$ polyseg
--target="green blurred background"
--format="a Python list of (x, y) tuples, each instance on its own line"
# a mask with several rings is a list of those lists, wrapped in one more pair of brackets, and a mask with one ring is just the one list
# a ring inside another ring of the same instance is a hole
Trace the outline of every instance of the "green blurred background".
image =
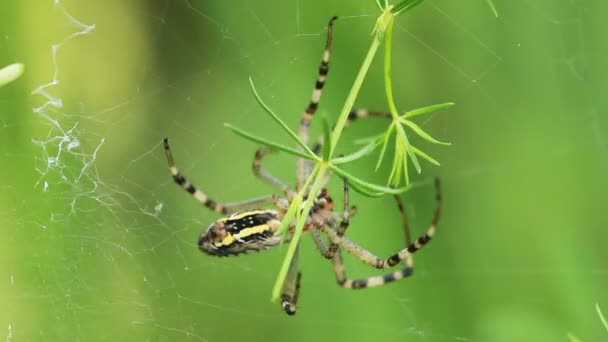
[[(354, 341), (565, 341), (569, 332), (586, 341), (608, 340), (594, 308), (597, 302), (608, 312), (608, 267), (605, 193), (608, 188), (608, 119), (606, 115), (606, 1), (540, 0), (495, 1), (501, 16), (495, 19), (484, 0), (429, 0), (398, 19), (394, 35), (393, 80), (400, 111), (451, 100), (457, 104), (453, 109), (416, 120), (425, 130), (454, 144), (448, 149), (413, 140), (442, 162), (442, 167), (427, 166), (414, 180), (423, 183), (437, 174), (443, 181), (445, 203), (437, 237), (416, 259), (416, 277), (378, 289), (351, 291), (336, 287), (330, 264), (320, 256), (307, 236), (302, 243), (303, 285), (298, 315), (288, 318), (268, 298), (285, 249), (234, 258), (211, 258), (196, 249), (197, 235), (218, 216), (205, 210), (171, 182), (160, 142), (170, 136), (178, 165), (190, 179), (218, 200), (233, 201), (272, 192), (250, 173), (250, 160), (257, 146), (222, 128), (226, 121), (282, 143), (291, 143), (255, 102), (246, 80), (252, 75), (264, 100), (295, 128), (310, 95), (320, 57), (328, 18), (337, 14), (331, 70), (319, 113), (335, 120), (369, 44), (377, 11), (372, 1), (108, 1), (98, 2), (25, 0), (0, 3), (0, 66), (23, 61), (27, 71), (21, 79), (0, 89), (0, 229), (0, 335), (11, 341), (53, 340)], [(392, 198), (369, 199), (356, 194), (351, 199), (360, 209), (347, 235), (384, 257), (404, 245), (397, 213)], [(422, 186), (402, 196), (416, 234), (427, 228), (434, 206), (431, 186)], [(386, 110), (380, 53), (355, 106)], [(387, 123), (368, 121), (349, 128), (340, 149), (348, 151), (354, 138), (380, 133)], [(268, 158), (266, 166), (280, 178), (294, 182), (293, 158), (278, 154)], [(349, 169), (364, 178), (384, 182), (387, 166), (373, 174), (374, 157), (358, 162)], [(348, 275), (360, 277), (379, 273), (347, 256)], [(334, 179), (328, 187), (340, 199), (340, 182)]]

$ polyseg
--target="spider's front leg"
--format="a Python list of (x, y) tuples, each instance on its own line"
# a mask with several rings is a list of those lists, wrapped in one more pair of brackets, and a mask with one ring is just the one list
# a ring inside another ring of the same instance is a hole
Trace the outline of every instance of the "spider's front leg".
[(163, 144), (170, 172), (174, 181), (187, 192), (193, 196), (197, 200), (211, 210), (223, 214), (229, 214), (243, 210), (257, 207), (263, 204), (275, 204), (281, 199), (275, 195), (269, 195), (233, 203), (219, 203), (213, 200), (187, 180), (179, 171), (175, 164), (168, 142), (168, 138), (164, 138)]
[[(322, 94), (322, 91), (326, 81), (329, 70), (329, 64), (330, 60), (333, 26), (334, 21), (339, 17), (334, 16), (329, 20), (327, 32), (326, 43), (315, 84), (309, 103), (302, 114), (300, 122), (298, 134), (302, 141), (307, 144), (309, 139), (309, 133), (311, 121), (318, 108)], [(307, 176), (306, 173), (306, 163), (304, 159), (298, 157), (296, 164), (296, 180), (297, 185), (296, 190), (300, 190)]]

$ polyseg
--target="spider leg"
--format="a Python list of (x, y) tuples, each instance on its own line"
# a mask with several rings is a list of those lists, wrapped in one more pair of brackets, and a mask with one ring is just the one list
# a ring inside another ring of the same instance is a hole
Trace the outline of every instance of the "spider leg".
[[(344, 195), (344, 201), (343, 199), (344, 208), (341, 221), (337, 229), (336, 236), (340, 237), (344, 236), (346, 230), (349, 226), (349, 217), (356, 213), (356, 207), (349, 207), (349, 190), (348, 181), (345, 177), (344, 182), (344, 187), (343, 191)], [(411, 240), (409, 227), (403, 205), (398, 195), (394, 195), (400, 214), (404, 231), (407, 246), (411, 244)], [(339, 244), (332, 242), (328, 248), (322, 250), (323, 256), (328, 259), (332, 259), (339, 248)]]
[(295, 315), (296, 311), (296, 307), (299, 295), (300, 290), (301, 272), (298, 271), (298, 267), (299, 245), (297, 246), (294, 256), (290, 264), (287, 276), (283, 289), (282, 300), (281, 304), (284, 312), (289, 315)]
[(399, 196), (400, 195), (394, 195), (401, 218), (404, 232), (406, 245), (411, 245), (411, 236), (406, 214), (404, 209), (403, 204)]
[[(348, 279), (346, 275), (341, 252), (338, 248), (332, 257), (332, 264), (338, 285), (351, 289), (359, 289), (371, 287), (377, 287), (393, 281), (397, 281), (412, 275), (413, 273), (413, 258), (406, 258), (406, 267), (398, 271), (395, 271), (382, 276), (376, 276), (358, 279)], [(323, 255), (326, 256), (330, 249), (322, 238), (318, 229), (311, 229), (311, 235), (316, 245)]]
[[(335, 16), (329, 20), (328, 26), (326, 44), (321, 63), (319, 68), (318, 75), (312, 95), (309, 103), (302, 115), (299, 128), (299, 137), (306, 143), (308, 144), (310, 123), (318, 107), (322, 93), (329, 69), (330, 54), (332, 38), (333, 24), (337, 17)], [(299, 191), (307, 176), (304, 159), (298, 158), (296, 163), (297, 189)]]
[[(336, 233), (338, 237), (342, 237), (345, 233), (345, 232), (349, 225), (350, 208), (349, 205), (349, 188), (348, 179), (344, 177), (344, 186), (343, 190), (344, 196), (344, 208), (342, 216), (342, 220), (341, 220)], [(340, 245), (332, 241), (331, 245), (329, 247), (323, 254), (324, 257), (328, 259), (332, 259), (338, 250)]]
[(357, 279), (348, 279), (346, 275), (340, 250), (338, 250), (333, 259), (333, 268), (338, 285), (350, 289), (359, 289), (376, 287), (384, 285), (388, 283), (406, 278), (413, 275), (413, 258), (406, 258), (406, 268), (383, 275)]
[(169, 145), (167, 138), (164, 138), (163, 144), (168, 163), (169, 169), (176, 184), (177, 184), (190, 194), (197, 200), (211, 210), (223, 214), (227, 214), (251, 208), (257, 207), (263, 204), (277, 204), (281, 199), (275, 195), (269, 195), (256, 198), (239, 202), (229, 203), (219, 203), (213, 200), (187, 180), (179, 171), (175, 164)]
[(366, 263), (377, 268), (382, 269), (392, 267), (396, 265), (402, 260), (411, 258), (413, 254), (429, 242), (432, 238), (435, 232), (438, 221), (440, 216), (441, 198), (440, 184), (438, 179), (435, 179), (436, 197), (436, 206), (432, 222), (425, 234), (419, 237), (416, 241), (405, 248), (386, 259), (382, 259), (350, 240), (343, 236), (339, 236), (337, 231), (328, 227), (320, 227), (321, 231), (325, 233), (333, 243), (338, 244), (350, 253)]
[(266, 147), (265, 148), (261, 148), (256, 151), (252, 164), (252, 168), (255, 175), (260, 179), (264, 181), (273, 186), (281, 191), (286, 195), (288, 199), (292, 199), (296, 194), (284, 182), (277, 178), (261, 167), (261, 162), (264, 156), (268, 153), (274, 151), (270, 148)]

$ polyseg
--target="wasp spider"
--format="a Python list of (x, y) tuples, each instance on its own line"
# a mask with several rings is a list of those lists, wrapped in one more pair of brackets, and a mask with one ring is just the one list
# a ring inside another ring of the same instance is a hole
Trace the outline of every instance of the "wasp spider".
[[(438, 179), (435, 183), (437, 204), (431, 224), (427, 231), (412, 244), (409, 239), (409, 229), (400, 199), (396, 197), (406, 235), (406, 247), (384, 260), (344, 236), (349, 224), (349, 219), (356, 211), (356, 207), (349, 207), (349, 188), (347, 180), (344, 180), (344, 197), (343, 212), (339, 214), (333, 211), (333, 200), (325, 189), (317, 194), (309, 194), (317, 197), (308, 217), (304, 230), (310, 233), (317, 247), (325, 258), (332, 260), (334, 272), (339, 285), (346, 288), (357, 289), (380, 286), (413, 275), (413, 254), (428, 242), (434, 235), (440, 212), (441, 197)], [(281, 239), (276, 232), (296, 192), (280, 180), (274, 177), (261, 167), (261, 160), (271, 149), (263, 148), (256, 151), (252, 166), (256, 176), (272, 185), (282, 192), (284, 196), (271, 195), (234, 203), (219, 203), (213, 200), (187, 180), (179, 171), (175, 164), (167, 139), (164, 139), (164, 147), (170, 171), (175, 182), (210, 210), (226, 216), (212, 223), (200, 236), (198, 244), (201, 251), (210, 255), (219, 256), (237, 255), (251, 251), (261, 251), (278, 245)], [(316, 112), (328, 71), (333, 23), (336, 17), (329, 21), (326, 45), (312, 97), (301, 118), (299, 129), (299, 136), (308, 143), (310, 122)], [(347, 278), (340, 252), (341, 248), (367, 264), (379, 269), (385, 269), (395, 266), (404, 260), (405, 268), (385, 275), (353, 280)], [(287, 279), (283, 289), (282, 308), (289, 315), (295, 315), (300, 286), (301, 274), (298, 270), (298, 253), (297, 250), (288, 271)], [(296, 191), (301, 188), (310, 170), (310, 165), (306, 161), (299, 159), (296, 165)], [(358, 118), (373, 116), (386, 116), (386, 113), (357, 110), (349, 114), (349, 123)], [(252, 209), (271, 204), (277, 209)], [(314, 149), (319, 150), (323, 142), (320, 139)], [(328, 238), (329, 245), (323, 236)]]

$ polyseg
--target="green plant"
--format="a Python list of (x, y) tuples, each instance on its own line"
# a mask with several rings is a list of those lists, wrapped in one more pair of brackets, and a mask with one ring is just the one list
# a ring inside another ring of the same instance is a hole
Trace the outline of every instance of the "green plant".
[[(315, 166), (292, 202), (282, 222), (279, 232), (285, 238), (289, 227), (295, 219), (295, 228), (272, 293), (272, 300), (278, 299), (292, 259), (300, 239), (307, 216), (314, 202), (315, 196), (305, 196), (309, 193), (318, 193), (328, 173), (332, 172), (348, 180), (354, 190), (368, 196), (379, 196), (387, 194), (401, 194), (410, 188), (408, 172), (408, 155), (417, 172), (422, 172), (416, 155), (438, 166), (437, 161), (421, 150), (411, 145), (405, 130), (406, 126), (425, 140), (435, 144), (449, 145), (433, 138), (409, 119), (450, 107), (453, 103), (446, 103), (415, 109), (399, 115), (393, 98), (390, 72), (391, 64), (392, 28), (396, 17), (420, 4), (423, 0), (404, 0), (394, 6), (374, 0), (381, 12), (373, 29), (372, 42), (358, 72), (340, 113), (334, 129), (330, 131), (328, 122), (324, 119), (324, 143), (321, 156), (316, 155), (282, 120), (261, 98), (252, 80), (250, 82), (254, 95), (259, 104), (282, 129), (300, 146), (301, 150), (297, 150), (255, 135), (227, 123), (224, 125), (235, 133), (247, 139), (313, 162)], [(392, 119), (392, 123), (382, 135), (362, 140), (365, 146), (352, 154), (335, 158), (335, 151), (346, 123), (370, 66), (383, 40), (385, 45), (384, 74), (386, 95)], [(388, 186), (371, 183), (344, 170), (341, 165), (354, 161), (372, 152), (382, 145), (377, 165), (379, 167), (394, 131), (395, 151)], [(400, 187), (402, 178), (406, 182)]]

